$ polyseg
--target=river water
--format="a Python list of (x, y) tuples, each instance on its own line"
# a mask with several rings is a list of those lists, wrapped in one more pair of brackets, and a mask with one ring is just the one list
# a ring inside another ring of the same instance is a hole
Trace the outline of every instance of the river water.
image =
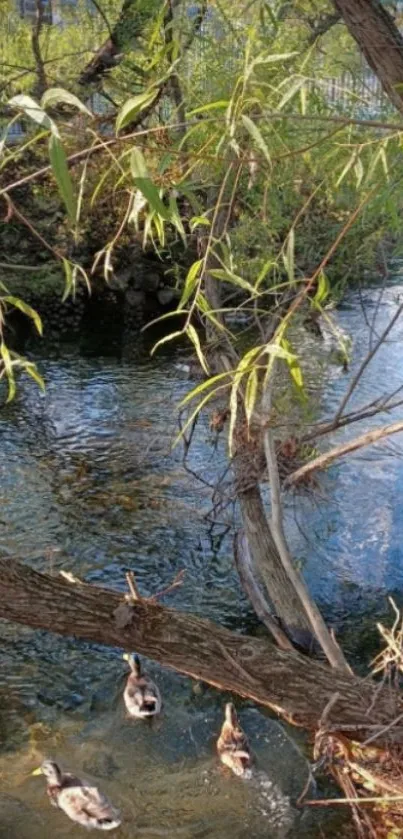
[[(15, 401), (0, 411), (0, 554), (22, 558), (41, 571), (67, 570), (90, 582), (125, 590), (125, 572), (132, 570), (145, 596), (165, 588), (182, 568), (186, 571), (183, 586), (167, 597), (168, 605), (205, 615), (235, 630), (259, 632), (255, 617), (242, 594), (232, 563), (232, 539), (212, 530), (206, 517), (211, 507), (211, 491), (183, 469), (181, 449), (170, 450), (177, 431), (177, 405), (191, 384), (176, 367), (178, 358), (163, 354), (150, 360), (148, 348), (127, 342), (123, 348), (99, 335), (78, 343), (37, 349), (33, 352), (47, 383), (43, 396), (32, 382), (22, 381)], [(340, 836), (335, 814), (296, 810), (295, 801), (306, 783), (308, 750), (303, 737), (249, 703), (239, 703), (240, 716), (258, 758), (253, 780), (245, 783), (220, 771), (213, 751), (225, 696), (150, 662), (146, 665), (161, 687), (165, 711), (155, 728), (125, 720), (121, 698), (127, 668), (120, 651), (4, 624), (0, 626), (0, 838), (15, 839), (76, 836), (81, 830), (47, 802), (42, 779), (29, 775), (45, 756), (57, 757), (63, 766), (97, 782), (122, 810), (125, 822), (116, 835), (124, 837), (204, 837), (222, 839)], [(356, 667), (364, 673), (377, 644), (375, 624), (379, 617), (389, 621), (388, 593), (400, 604), (403, 587), (403, 554), (400, 537), (400, 492), (403, 482), (400, 436), (358, 453), (327, 471), (315, 493), (287, 496), (287, 526), (292, 549), (314, 593)], [(376, 288), (349, 296), (337, 313), (338, 324), (353, 337), (355, 366), (395, 310), (403, 290), (397, 272), (394, 284), (382, 293)], [(398, 325), (371, 365), (350, 407), (358, 407), (402, 385), (402, 326)], [(344, 374), (337, 363), (319, 367), (317, 341), (305, 338), (305, 376), (317, 393), (321, 417), (331, 417), (352, 373)], [(210, 482), (225, 466), (225, 452), (215, 448), (207, 423), (199, 427), (188, 464)], [(338, 443), (359, 431), (349, 428), (331, 436), (326, 445)], [(321, 356), (334, 352), (328, 336), (321, 346)], [(231, 507), (222, 516), (232, 521)]]

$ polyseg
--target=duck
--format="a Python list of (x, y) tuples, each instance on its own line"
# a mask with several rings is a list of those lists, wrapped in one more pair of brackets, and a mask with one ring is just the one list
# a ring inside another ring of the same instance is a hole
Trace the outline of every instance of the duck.
[(120, 826), (121, 820), (119, 812), (96, 787), (72, 774), (63, 771), (54, 760), (46, 759), (38, 769), (34, 770), (33, 775), (43, 774), (47, 782), (47, 792), (53, 806), (60, 808), (74, 822), (88, 828), (94, 828), (102, 830), (112, 830)]
[(128, 677), (123, 696), (126, 708), (130, 717), (137, 718), (149, 718), (157, 715), (161, 712), (162, 703), (160, 691), (154, 681), (142, 671), (140, 660), (137, 655), (124, 655), (124, 659), (128, 661), (131, 671)]
[(235, 775), (246, 778), (251, 777), (251, 753), (248, 741), (239, 723), (234, 704), (230, 702), (225, 705), (225, 717), (217, 743), (217, 752), (222, 763), (228, 767)]

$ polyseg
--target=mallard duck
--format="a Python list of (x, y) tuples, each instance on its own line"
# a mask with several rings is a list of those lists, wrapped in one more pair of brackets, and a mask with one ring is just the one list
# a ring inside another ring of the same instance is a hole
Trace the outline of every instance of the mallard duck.
[(131, 671), (128, 677), (123, 696), (127, 711), (131, 717), (140, 718), (148, 718), (160, 714), (162, 703), (160, 692), (154, 681), (148, 676), (142, 672), (140, 660), (137, 655), (125, 655), (124, 659), (128, 661)]
[(118, 827), (121, 823), (120, 813), (110, 803), (97, 788), (69, 773), (63, 773), (57, 763), (51, 760), (45, 760), (39, 768), (31, 774), (36, 775), (43, 774), (47, 782), (47, 793), (53, 805), (62, 809), (71, 820), (88, 828), (96, 828), (102, 830), (111, 830)]
[(227, 703), (225, 707), (225, 718), (220, 735), (217, 741), (217, 749), (221, 762), (230, 768), (234, 774), (244, 777), (250, 777), (251, 771), (251, 754), (247, 738), (244, 733), (239, 724), (235, 709), (233, 703)]

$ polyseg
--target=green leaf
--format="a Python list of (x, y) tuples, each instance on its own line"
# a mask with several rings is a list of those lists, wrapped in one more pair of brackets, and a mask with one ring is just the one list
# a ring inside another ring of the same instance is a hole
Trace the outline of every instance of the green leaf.
[(14, 398), (16, 391), (16, 387), (13, 366), (10, 354), (8, 349), (2, 340), (0, 347), (0, 354), (3, 360), (5, 373), (7, 378), (8, 384), (8, 396), (6, 401), (9, 402)]
[(199, 273), (201, 267), (203, 263), (202, 258), (193, 263), (190, 268), (187, 274), (184, 287), (179, 305), (179, 309), (183, 307), (193, 292), (197, 285)]
[(281, 110), (304, 86), (306, 81), (305, 78), (300, 78), (294, 79), (289, 86), (287, 90), (280, 101), (278, 106), (278, 110)]
[(21, 110), (30, 118), (37, 123), (52, 131), (54, 133), (58, 134), (57, 128), (54, 122), (50, 118), (39, 104), (30, 96), (24, 94), (20, 94), (11, 98), (8, 103), (11, 107), (15, 107)]
[(157, 212), (164, 220), (169, 221), (171, 220), (169, 209), (165, 206), (160, 197), (158, 189), (149, 177), (147, 168), (144, 157), (140, 149), (134, 147), (131, 152), (130, 159), (131, 172), (135, 184), (147, 200), (151, 208)]
[(134, 147), (131, 151), (130, 156), (130, 165), (132, 176), (135, 178), (148, 178), (149, 176), (144, 156), (142, 152), (138, 147)]
[(191, 323), (187, 327), (186, 332), (188, 336), (192, 342), (194, 346), (200, 363), (205, 373), (209, 376), (209, 371), (205, 357), (202, 351), (199, 337), (196, 330)]
[(93, 119), (93, 115), (89, 109), (73, 94), (62, 88), (49, 88), (43, 95), (41, 101), (41, 107), (44, 108), (51, 107), (60, 103), (66, 104), (75, 107)]
[(226, 269), (213, 269), (208, 272), (214, 277), (226, 281), (240, 287), (248, 292), (252, 295), (256, 295), (256, 291), (254, 287), (247, 281), (241, 277), (235, 274), (231, 271)]
[(313, 303), (319, 307), (320, 307), (323, 301), (325, 301), (329, 294), (330, 290), (329, 283), (324, 273), (320, 272), (318, 280), (318, 284), (316, 293), (313, 299)]
[(182, 408), (197, 396), (206, 390), (218, 381), (227, 380), (227, 384), (222, 385), (225, 386), (229, 385), (230, 381), (230, 371), (218, 374), (203, 382), (198, 385), (189, 392), (186, 395), (180, 403), (179, 407)]
[(21, 311), (29, 317), (34, 323), (38, 332), (42, 337), (43, 331), (43, 327), (41, 319), (39, 314), (29, 305), (20, 299), (11, 295), (6, 295), (8, 296), (3, 297), (3, 301), (13, 306)]
[(203, 216), (195, 216), (190, 219), (190, 220), (189, 224), (192, 231), (199, 226), (206, 226), (210, 227), (212, 225), (211, 224), (210, 220)]
[(64, 150), (59, 138), (52, 132), (49, 142), (49, 155), (52, 168), (59, 190), (61, 196), (65, 205), (71, 223), (74, 224), (76, 217), (76, 200)]
[(45, 383), (43, 378), (39, 372), (35, 364), (29, 363), (25, 363), (24, 368), (26, 372), (39, 386), (42, 392), (46, 391), (45, 390)]
[(271, 159), (269, 151), (267, 146), (259, 129), (253, 121), (246, 115), (242, 115), (242, 121), (249, 134), (250, 134), (256, 145), (264, 155), (269, 164), (271, 164)]
[(245, 410), (248, 424), (250, 423), (251, 417), (253, 413), (256, 401), (258, 386), (258, 374), (256, 368), (253, 368), (248, 378), (245, 391)]
[(187, 245), (187, 241), (186, 232), (180, 215), (178, 206), (176, 198), (172, 195), (170, 195), (169, 200), (169, 204), (170, 218), (171, 222), (177, 230), (185, 246)]
[(295, 51), (290, 53), (280, 54), (274, 54), (267, 56), (262, 56), (258, 57), (253, 61), (253, 65), (258, 65), (263, 64), (274, 63), (286, 60), (299, 54)]
[(155, 89), (135, 96), (126, 101), (119, 112), (116, 121), (116, 131), (118, 132), (129, 123), (144, 109), (151, 105), (157, 96), (159, 91)]
[(287, 238), (287, 242), (286, 251), (283, 255), (283, 259), (284, 263), (287, 273), (289, 281), (293, 284), (295, 281), (295, 266), (294, 262), (295, 246), (295, 237), (294, 230), (295, 229), (291, 228)]
[(216, 100), (218, 101), (208, 103), (208, 104), (200, 106), (186, 113), (188, 118), (195, 115), (213, 110), (223, 109), (228, 107), (229, 103), (229, 100)]
[(302, 392), (304, 384), (302, 371), (296, 356), (292, 353), (292, 349), (290, 344), (284, 337), (281, 342), (282, 348), (286, 351), (287, 355), (286, 360), (289, 370), (291, 377), (299, 391)]
[(178, 330), (166, 336), (165, 336), (156, 343), (153, 347), (151, 351), (151, 356), (155, 354), (156, 350), (161, 346), (173, 340), (178, 337), (182, 336), (184, 334), (182, 330)]

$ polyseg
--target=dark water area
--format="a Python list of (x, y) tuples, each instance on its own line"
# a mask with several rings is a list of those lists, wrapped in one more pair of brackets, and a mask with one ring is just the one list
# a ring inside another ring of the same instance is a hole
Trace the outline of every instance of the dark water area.
[[(261, 631), (233, 571), (232, 535), (210, 527), (211, 491), (183, 469), (181, 448), (171, 449), (178, 430), (177, 407), (192, 384), (177, 367), (179, 356), (166, 351), (151, 359), (146, 338), (123, 342), (105, 329), (89, 332), (73, 343), (32, 349), (47, 385), (43, 396), (33, 382), (22, 380), (15, 401), (0, 410), (0, 555), (21, 558), (40, 571), (69, 571), (87, 581), (125, 591), (126, 571), (134, 571), (141, 592), (147, 596), (166, 587), (181, 569), (186, 569), (184, 584), (166, 599), (170, 606), (204, 615), (237, 631)], [(224, 696), (150, 662), (147, 666), (160, 685), (165, 703), (164, 715), (155, 729), (125, 721), (121, 700), (126, 667), (120, 651), (2, 623), (0, 627), (0, 791), (0, 839), (42, 839), (44, 834), (70, 837), (81, 831), (47, 803), (42, 780), (29, 775), (45, 756), (54, 755), (67, 767), (96, 781), (122, 809), (125, 821), (117, 836), (266, 838), (340, 836), (340, 829), (331, 813), (298, 812), (294, 804), (307, 779), (306, 744), (302, 737), (250, 703), (239, 704), (241, 719), (258, 757), (258, 770), (250, 784), (225, 776), (217, 767), (213, 744), (220, 725)], [(304, 571), (310, 587), (355, 666), (364, 673), (378, 644), (376, 620), (392, 621), (387, 596), (403, 601), (403, 560), (400, 492), (403, 485), (402, 436), (398, 435), (339, 462), (321, 477), (316, 493), (287, 495), (287, 528), (293, 553)], [(393, 314), (403, 291), (397, 272), (395, 284), (382, 292), (375, 288), (351, 295), (337, 311), (337, 323), (353, 339), (354, 365), (346, 375), (338, 363), (321, 363), (334, 355), (334, 336), (327, 332), (322, 343), (306, 337), (302, 350), (306, 380), (317, 393), (320, 417), (331, 418), (355, 368)], [(371, 364), (349, 407), (360, 407), (402, 386), (402, 324), (398, 324)], [(198, 426), (188, 465), (207, 481), (214, 481), (226, 465), (224, 446), (216, 448), (206, 420)], [(335, 433), (324, 444), (330, 447), (365, 430), (357, 425)], [(366, 428), (403, 418), (402, 407), (389, 419), (377, 417), (364, 423)], [(228, 507), (222, 523), (233, 524), (235, 512)]]

